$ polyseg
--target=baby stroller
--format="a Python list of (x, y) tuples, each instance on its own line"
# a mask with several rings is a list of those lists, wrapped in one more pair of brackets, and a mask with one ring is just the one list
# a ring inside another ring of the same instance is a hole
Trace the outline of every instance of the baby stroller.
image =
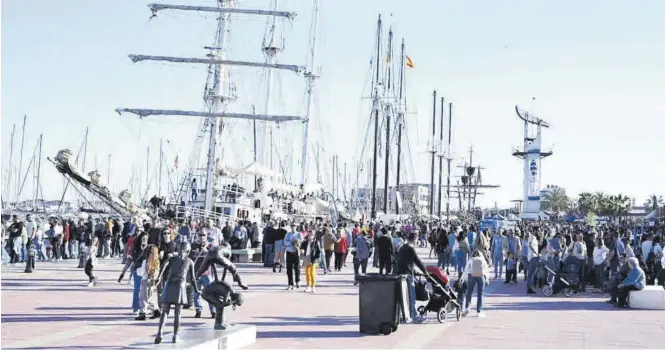
[(539, 278), (539, 284), (542, 284), (542, 288), (543, 296), (549, 297), (562, 291), (566, 297), (572, 297), (578, 290), (580, 281), (579, 274), (580, 264), (578, 259), (567, 259), (563, 265), (563, 271), (559, 272), (555, 272), (552, 268), (550, 262), (540, 259), (537, 276), (540, 277), (542, 271), (545, 275), (544, 280)]
[[(426, 305), (420, 306), (417, 310), (419, 315), (423, 316), (429, 312), (436, 312), (438, 322), (443, 323), (450, 317), (455, 317), (459, 321), (461, 314), (461, 304), (459, 303), (457, 293), (450, 288), (448, 277), (443, 270), (435, 266), (427, 266), (426, 269), (430, 276), (425, 282), (421, 277), (423, 276), (418, 274), (418, 279), (416, 285), (416, 300), (421, 301), (427, 301)], [(431, 282), (432, 290), (431, 295), (427, 288), (427, 282)]]

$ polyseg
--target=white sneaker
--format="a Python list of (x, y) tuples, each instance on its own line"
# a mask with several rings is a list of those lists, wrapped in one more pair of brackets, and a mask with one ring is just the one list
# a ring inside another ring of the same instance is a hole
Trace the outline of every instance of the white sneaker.
[(286, 290), (288, 291), (293, 290), (293, 286), (287, 286)]
[(486, 316), (487, 315), (483, 312), (479, 312), (477, 315), (478, 318), (485, 318)]
[(311, 289), (311, 293), (316, 293), (316, 291), (315, 287), (312, 287)]
[(304, 292), (307, 293), (311, 291), (310, 287), (309, 286), (305, 288)]
[(464, 309), (461, 315), (464, 317), (468, 316), (469, 312), (469, 310), (468, 309)]
[(93, 282), (89, 282), (87, 286), (89, 287), (93, 287), (94, 285), (94, 283)]

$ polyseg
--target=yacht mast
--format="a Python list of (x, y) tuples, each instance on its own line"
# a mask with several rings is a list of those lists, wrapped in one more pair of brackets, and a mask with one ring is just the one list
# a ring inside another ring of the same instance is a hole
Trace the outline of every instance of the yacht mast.
[[(27, 115), (24, 115), (23, 125), (22, 128), (21, 145), (20, 150), (19, 167), (17, 177), (17, 184), (21, 182), (20, 181), (22, 170), (23, 155), (25, 134), (25, 131), (27, 119)], [(17, 186), (16, 198), (16, 202), (18, 203), (20, 191)]]
[(451, 149), (452, 125), (452, 103), (449, 103), (448, 106), (448, 144), (446, 152), (447, 159), (447, 176), (446, 191), (447, 195), (446, 202), (446, 210), (447, 222), (450, 223), (450, 187), (451, 165), (452, 158)]
[(391, 85), (392, 71), (392, 46), (393, 32), (391, 27), (388, 34), (387, 63), (387, 81), (385, 93), (388, 97), (385, 103), (386, 138), (385, 142), (386, 146), (385, 154), (384, 181), (384, 213), (388, 214), (389, 210), (389, 191), (390, 149), (391, 115), (392, 104), (390, 99), (392, 87)]
[(379, 94), (380, 74), (381, 62), (380, 55), (382, 22), (380, 14), (379, 16), (377, 26), (377, 36), (376, 38), (377, 42), (375, 62), (376, 66), (376, 73), (373, 94), (373, 109), (375, 126), (374, 124), (374, 144), (372, 166), (372, 179), (371, 218), (376, 219), (376, 201), (377, 179), (377, 168), (379, 136), (379, 117), (380, 103)]
[[(222, 87), (227, 77), (227, 66), (240, 66), (287, 70), (299, 73), (304, 71), (304, 67), (297, 65), (277, 64), (268, 60), (264, 63), (245, 61), (230, 60), (226, 59), (228, 49), (227, 44), (231, 13), (237, 14), (258, 15), (287, 18), (291, 19), (295, 18), (295, 12), (241, 9), (235, 8), (236, 0), (217, 0), (217, 7), (159, 4), (148, 4), (154, 18), (159, 11), (166, 9), (176, 10), (206, 12), (215, 12), (219, 13), (214, 47), (206, 47), (211, 51), (206, 58), (193, 58), (164, 56), (128, 55), (133, 62), (148, 61), (159, 61), (164, 62), (205, 64), (212, 67), (213, 83), (212, 88), (206, 87), (205, 96), (207, 110), (202, 112), (196, 111), (131, 108), (117, 108), (116, 112), (121, 113), (125, 112), (135, 114), (142, 118), (147, 116), (164, 115), (172, 115), (202, 117), (207, 119), (202, 125), (209, 134), (206, 174), (204, 207), (204, 211), (212, 211), (214, 200), (213, 186), (214, 186), (217, 140), (220, 129), (221, 118), (231, 118), (278, 122), (305, 119), (299, 116), (262, 115), (243, 113), (226, 113), (226, 107), (235, 98), (224, 92)], [(268, 44), (268, 54), (272, 54), (274, 46)], [(192, 179), (183, 179), (184, 184)]]
[(41, 172), (42, 154), (42, 150), (43, 134), (40, 134), (39, 141), (39, 145), (38, 158), (35, 177), (35, 189), (33, 203), (33, 211), (36, 211), (36, 206), (38, 198), (39, 200), (40, 178)]
[(307, 106), (305, 118), (303, 122), (302, 138), (301, 165), (301, 183), (302, 185), (306, 184), (308, 175), (308, 144), (309, 122), (312, 112), (313, 105), (312, 102), (315, 80), (318, 76), (314, 73), (316, 54), (316, 41), (318, 33), (319, 0), (314, 0), (314, 7), (310, 43), (310, 61), (304, 74), (307, 81)]
[(435, 162), (435, 156), (436, 152), (435, 147), (436, 116), (436, 106), (437, 94), (435, 89), (433, 95), (433, 105), (432, 128), (431, 148), (430, 152), (432, 153), (431, 160), (431, 170), (430, 193), (429, 214), (432, 215), (434, 214), (434, 184)]
[(7, 179), (7, 189), (5, 193), (5, 197), (7, 202), (7, 207), (10, 204), (12, 195), (11, 194), (12, 188), (11, 183), (12, 185), (12, 175), (13, 177), (12, 170), (12, 163), (13, 155), (14, 143), (16, 128), (16, 124), (14, 124), (13, 127), (11, 135), (10, 151), (9, 160), (9, 165)]
[[(400, 68), (398, 100), (398, 116), (396, 128), (398, 132), (397, 147), (397, 156), (396, 179), (396, 196), (400, 191), (400, 182), (401, 160), (401, 153), (402, 149), (401, 147), (403, 123), (404, 123), (405, 104), (403, 98), (404, 68), (405, 62), (405, 47), (404, 40), (402, 38), (400, 60)], [(395, 206), (396, 214), (400, 213), (399, 203), (396, 198)]]
[(443, 140), (444, 130), (443, 126), (444, 120), (444, 97), (441, 97), (440, 127), (440, 137), (438, 146), (439, 168), (437, 194), (437, 214), (441, 220), (442, 208), (442, 187), (443, 165), (443, 160), (444, 154), (442, 151)]

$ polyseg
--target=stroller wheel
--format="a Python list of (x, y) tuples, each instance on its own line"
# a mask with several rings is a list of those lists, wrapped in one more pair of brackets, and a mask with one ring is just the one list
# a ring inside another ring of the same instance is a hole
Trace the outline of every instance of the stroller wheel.
[(425, 315), (426, 311), (424, 306), (420, 305), (417, 309), (418, 314), (422, 316)]
[(566, 288), (563, 290), (563, 294), (567, 297), (571, 297), (575, 294), (573, 289), (571, 288)]
[(542, 288), (542, 292), (545, 297), (549, 297), (553, 295), (553, 288), (551, 286), (547, 285), (546, 285)]
[(447, 320), (448, 316), (448, 313), (445, 307), (440, 307), (437, 313), (437, 320), (439, 323), (443, 323)]

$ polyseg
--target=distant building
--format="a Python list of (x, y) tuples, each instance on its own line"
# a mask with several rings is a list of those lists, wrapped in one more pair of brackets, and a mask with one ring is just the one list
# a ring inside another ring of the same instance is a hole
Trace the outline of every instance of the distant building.
[[(429, 211), (429, 185), (414, 183), (408, 183), (406, 184), (400, 184), (400, 197), (401, 199), (400, 214), (427, 214)], [(368, 213), (371, 211), (372, 192), (372, 188), (359, 188), (357, 191), (357, 196), (356, 198), (358, 206)], [(388, 209), (390, 213), (395, 213), (397, 200), (396, 187), (390, 186), (388, 192)], [(384, 188), (377, 188), (376, 193), (376, 212), (383, 212), (385, 200)]]

